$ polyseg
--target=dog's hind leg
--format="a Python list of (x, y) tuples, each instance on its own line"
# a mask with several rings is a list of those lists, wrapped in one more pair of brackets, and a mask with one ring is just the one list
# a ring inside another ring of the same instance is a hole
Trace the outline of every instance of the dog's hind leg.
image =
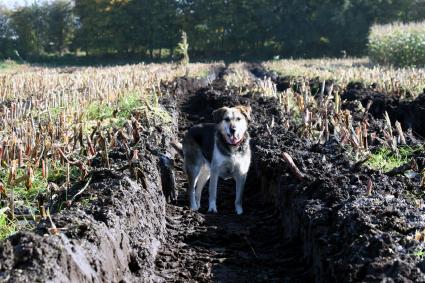
[(242, 175), (237, 177), (236, 180), (236, 190), (235, 209), (236, 213), (239, 215), (243, 213), (242, 202), (243, 194), (246, 178), (246, 174), (244, 174)]
[(190, 205), (191, 209), (195, 211), (199, 208), (196, 202), (195, 193), (195, 187), (200, 175), (200, 166), (194, 166), (188, 169), (187, 171), (188, 179), (188, 186), (189, 184), (188, 191), (188, 196), (190, 201)]
[(210, 176), (210, 171), (208, 166), (206, 165), (204, 165), (201, 170), (196, 184), (196, 189), (195, 196), (196, 202), (198, 209), (200, 208), (202, 191)]

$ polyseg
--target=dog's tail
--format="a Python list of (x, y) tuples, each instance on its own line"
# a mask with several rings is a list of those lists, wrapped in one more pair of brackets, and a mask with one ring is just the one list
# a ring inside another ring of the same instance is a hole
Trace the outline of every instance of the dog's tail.
[(183, 156), (183, 146), (181, 142), (180, 144), (180, 142), (176, 140), (172, 140), (170, 143), (172, 147), (176, 150), (179, 155)]

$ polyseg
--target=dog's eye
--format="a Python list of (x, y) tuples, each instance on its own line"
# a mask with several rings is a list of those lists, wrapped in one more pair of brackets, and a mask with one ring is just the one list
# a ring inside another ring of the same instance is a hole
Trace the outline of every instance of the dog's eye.
[(226, 122), (230, 122), (230, 119), (231, 118), (227, 117), (224, 119)]
[(236, 120), (239, 121), (242, 119), (239, 117), (237, 117)]

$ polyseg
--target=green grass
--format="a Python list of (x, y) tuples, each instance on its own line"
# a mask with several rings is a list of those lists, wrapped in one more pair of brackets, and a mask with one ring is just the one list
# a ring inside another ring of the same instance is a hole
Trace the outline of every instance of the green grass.
[[(111, 102), (110, 104), (97, 102), (94, 102), (89, 105), (86, 112), (86, 119), (90, 121), (103, 120), (115, 118), (114, 124), (117, 126), (122, 126), (126, 120), (130, 117), (131, 113), (136, 110), (145, 107), (141, 96), (139, 92), (134, 92), (126, 95), (121, 96), (117, 101), (115, 107)], [(116, 114), (114, 118), (114, 112), (116, 109)]]
[[(37, 198), (39, 195), (47, 193), (47, 180), (41, 176), (43, 175), (40, 168), (39, 170), (35, 170), (34, 175), (34, 180), (32, 186), (32, 188), (28, 189), (25, 186), (24, 182), (23, 182), (12, 187), (11, 186), (7, 186), (6, 192), (9, 196), (11, 194), (11, 190), (13, 190), (15, 201), (15, 207), (19, 205), (20, 206), (27, 208), (31, 210), (33, 207), (37, 207)], [(24, 175), (25, 169), (18, 169), (17, 178), (18, 178)], [(7, 184), (7, 180), (4, 180), (2, 183)], [(8, 176), (2, 172), (2, 176)]]
[[(6, 187), (6, 195), (10, 195), (13, 189), (15, 203), (15, 207), (18, 206), (32, 210), (37, 206), (37, 198), (39, 195), (48, 193), (47, 186), (48, 188), (48, 182), (53, 182), (59, 185), (66, 181), (66, 167), (58, 162), (49, 166), (49, 174), (47, 179), (42, 176), (42, 169), (38, 168), (34, 170), (34, 179), (32, 183), (32, 187), (28, 190), (25, 186), (25, 182), (22, 182), (13, 186), (7, 186), (8, 170), (3, 168), (0, 171), (0, 179)], [(73, 181), (77, 180), (81, 176), (79, 171), (74, 165), (70, 169), (70, 180)], [(26, 170), (25, 168), (19, 168), (17, 171), (17, 178), (19, 178), (25, 174)], [(38, 210), (34, 211), (38, 213)]]
[[(65, 182), (67, 168), (59, 162), (56, 162), (56, 164), (53, 164), (49, 169), (48, 183), (49, 182), (53, 182), (57, 184), (59, 184)], [(70, 180), (71, 182), (76, 180), (80, 178), (81, 174), (81, 173), (77, 167), (71, 165), (70, 170)]]
[(83, 198), (78, 202), (84, 207), (89, 207), (93, 201), (97, 200), (99, 198), (95, 195), (91, 195), (85, 198)]
[(114, 110), (112, 106), (105, 103), (97, 102), (92, 102), (87, 108), (86, 116), (87, 120), (102, 120), (113, 117), (113, 112)]
[(89, 126), (91, 125), (90, 121), (94, 122), (99, 120), (106, 121), (106, 127), (122, 127), (125, 123), (135, 111), (140, 111), (144, 116), (147, 112), (151, 118), (158, 118), (161, 124), (168, 124), (173, 120), (168, 113), (160, 108), (157, 95), (153, 93), (144, 97), (143, 98), (139, 92), (133, 92), (126, 95), (121, 96), (116, 103), (116, 105), (94, 102), (89, 105), (87, 109), (86, 116)]
[(14, 223), (9, 220), (6, 213), (9, 208), (7, 207), (0, 209), (0, 240), (2, 240), (15, 233), (16, 229), (16, 227)]
[(413, 253), (413, 256), (415, 256), (422, 259), (423, 257), (424, 259), (425, 254), (425, 250), (422, 248), (417, 250)]
[(1, 61), (0, 62), (0, 70), (16, 67), (18, 65), (15, 61), (7, 60), (3, 60)]
[(381, 147), (376, 151), (372, 153), (369, 159), (365, 164), (373, 169), (378, 170), (385, 172), (391, 171), (391, 170), (400, 166), (408, 162), (415, 152), (422, 149), (416, 147), (400, 146), (397, 153), (386, 147)]
[[(38, 202), (39, 196), (47, 197), (50, 193), (48, 189), (48, 183), (52, 182), (60, 186), (66, 183), (67, 167), (59, 161), (51, 161), (48, 165), (49, 173), (48, 178), (42, 177), (42, 168), (34, 168), (33, 172), (34, 176), (31, 188), (27, 188), (24, 181), (12, 185), (8, 185), (9, 171), (10, 168), (0, 167), (0, 181), (4, 184), (5, 190), (3, 194), (6, 201), (2, 202), (5, 207), (0, 208), (0, 240), (4, 239), (18, 230), (25, 229), (33, 227), (31, 219), (35, 221), (40, 212), (38, 206)], [(105, 128), (116, 127), (122, 127), (135, 111), (140, 111), (141, 117), (149, 119), (149, 125), (156, 125), (160, 124), (165, 127), (172, 121), (172, 117), (166, 111), (162, 109), (158, 102), (158, 96), (154, 93), (143, 96), (137, 92), (133, 92), (126, 95), (121, 96), (118, 100), (109, 104), (106, 103), (94, 102), (88, 105), (83, 118), (83, 122), (87, 128), (86, 130), (90, 130), (90, 126), (97, 125), (98, 121), (102, 121), (101, 125)], [(15, 212), (18, 215), (30, 216), (27, 222), (14, 219), (10, 219), (9, 210), (10, 201), (8, 201), (13, 192)], [(71, 165), (70, 180), (71, 184), (75, 182), (80, 176), (80, 170), (76, 167)], [(62, 112), (68, 110), (61, 108), (52, 108), (50, 111), (50, 117), (55, 120)], [(23, 167), (16, 170), (16, 179), (19, 179), (27, 174), (27, 168)], [(95, 196), (82, 200), (82, 205), (87, 205), (97, 197)], [(65, 187), (60, 187), (63, 191)]]
[[(26, 214), (29, 212), (35, 220), (35, 216), (40, 214), (38, 207), (38, 197), (41, 195), (49, 194), (48, 189), (48, 182), (53, 182), (59, 185), (63, 184), (66, 180), (66, 167), (59, 162), (57, 162), (49, 166), (49, 175), (47, 179), (42, 176), (42, 169), (38, 168), (34, 170), (34, 178), (30, 189), (26, 188), (24, 181), (13, 186), (7, 185), (9, 173), (7, 168), (0, 168), (0, 180), (5, 186), (5, 193), (6, 197), (10, 197), (13, 191), (14, 206), (18, 213)], [(11, 220), (6, 213), (9, 209), (9, 207), (4, 207), (0, 209), (0, 240), (5, 238), (14, 233), (17, 229), (18, 224), (17, 220)], [(70, 181), (75, 182), (80, 176), (79, 170), (75, 167), (71, 167), (70, 172)], [(26, 174), (26, 168), (18, 168), (16, 175), (17, 179)]]
[[(117, 128), (121, 128), (131, 117), (137, 111), (141, 113), (142, 118), (148, 117), (150, 123), (153, 121), (155, 125), (159, 124), (166, 126), (170, 124), (172, 119), (168, 112), (160, 107), (157, 94), (153, 92), (147, 95), (143, 95), (138, 92), (130, 92), (130, 93), (122, 95), (115, 101), (109, 103), (96, 101), (89, 103), (85, 108), (83, 118), (82, 116), (83, 130), (84, 134), (90, 134), (95, 127), (97, 127), (100, 120), (100, 125), (101, 129)], [(75, 104), (69, 106), (68, 110), (64, 107), (53, 107), (46, 111), (39, 113), (39, 110), (33, 110), (33, 116), (38, 117), (39, 121), (47, 122), (50, 119), (55, 122), (63, 112), (69, 113), (81, 106)]]

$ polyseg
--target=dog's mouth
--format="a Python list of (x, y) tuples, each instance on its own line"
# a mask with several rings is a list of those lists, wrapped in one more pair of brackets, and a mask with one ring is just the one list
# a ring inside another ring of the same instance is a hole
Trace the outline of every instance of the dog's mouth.
[(233, 135), (228, 133), (226, 137), (227, 138), (227, 142), (232, 145), (237, 145), (241, 143), (242, 139), (242, 137), (239, 137), (233, 134)]

